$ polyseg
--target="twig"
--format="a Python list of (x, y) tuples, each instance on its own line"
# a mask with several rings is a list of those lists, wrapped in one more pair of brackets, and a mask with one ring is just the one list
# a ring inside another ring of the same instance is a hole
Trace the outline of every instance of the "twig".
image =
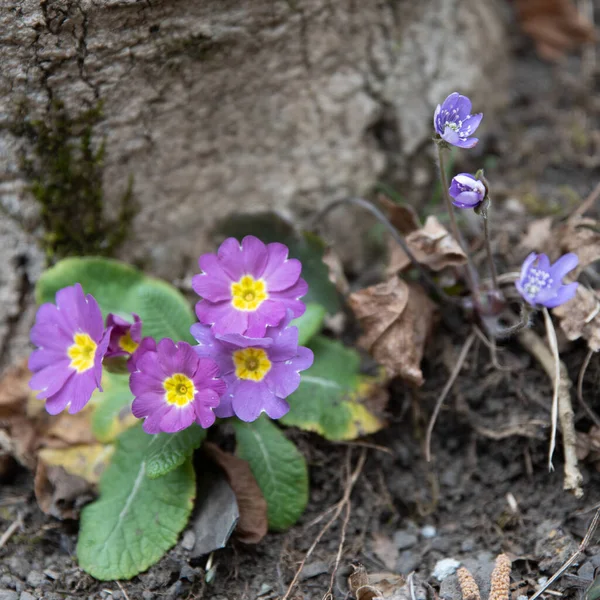
[(585, 410), (587, 414), (597, 427), (600, 427), (600, 419), (586, 402), (583, 397), (583, 380), (588, 366), (594, 353), (590, 348), (589, 350), (579, 372), (577, 384), (577, 397), (579, 402)]
[(600, 522), (600, 509), (598, 509), (588, 528), (585, 536), (579, 546), (577, 551), (571, 556), (547, 582), (529, 599), (531, 600), (536, 600), (543, 593), (574, 563), (581, 553), (585, 551), (591, 540)]
[[(576, 441), (570, 392), (572, 385), (565, 365), (559, 361), (560, 375), (558, 393), (558, 417), (562, 431), (565, 465), (564, 482), (563, 489), (572, 491), (576, 497), (580, 497), (584, 494), (581, 485), (583, 478), (577, 465), (576, 446)], [(522, 346), (531, 353), (550, 377), (555, 378), (555, 359), (543, 340), (532, 330), (526, 329), (519, 334), (518, 339)]]
[(329, 588), (328, 589), (322, 600), (333, 600), (333, 588), (335, 580), (342, 554), (346, 536), (347, 527), (351, 512), (351, 503), (349, 498), (345, 505), (346, 510), (342, 525), (340, 540), (334, 566), (332, 571)]
[(360, 447), (370, 449), (392, 455), (394, 455), (394, 451), (390, 448), (372, 443), (361, 441), (338, 441), (336, 442), (331, 442), (335, 445), (347, 446), (352, 447)]
[(425, 443), (425, 457), (427, 462), (431, 462), (431, 440), (433, 429), (442, 405), (446, 397), (450, 391), (466, 359), (468, 353), (477, 335), (472, 332), (464, 343), (454, 368), (437, 402), (427, 428)]
[(482, 330), (476, 325), (473, 325), (473, 330), (477, 336), (486, 346), (489, 350), (492, 364), (493, 367), (498, 370), (504, 372), (512, 372), (516, 369), (506, 366), (503, 366), (499, 363), (497, 353), (497, 347), (496, 340), (494, 339), (489, 340)]
[(583, 215), (588, 211), (600, 196), (600, 181), (592, 191), (589, 195), (575, 211), (574, 210), (569, 219), (570, 220), (574, 217), (578, 217)]
[(11, 524), (3, 534), (0, 538), (0, 549), (5, 545), (14, 533), (22, 524), (22, 516), (19, 514), (15, 520)]
[(127, 593), (121, 583), (117, 580), (116, 582), (118, 586), (123, 594), (125, 598), (125, 600), (130, 600)]
[[(355, 469), (349, 477), (345, 487), (344, 493), (340, 501), (333, 506), (333, 515), (322, 528), (319, 532), (303, 558), (285, 594), (281, 600), (287, 600), (297, 583), (306, 562), (313, 552), (323, 536), (337, 519), (346, 504), (348, 504), (352, 490), (363, 468), (366, 458), (366, 449), (362, 449)], [(351, 453), (350, 447), (347, 456), (349, 465)], [(326, 512), (332, 512), (330, 507)]]
[(486, 252), (489, 266), (493, 289), (496, 291), (499, 289), (497, 272), (493, 257), (491, 246), (490, 235), (489, 230), (488, 215), (483, 216), (484, 228), (484, 236)]
[(549, 343), (552, 354), (554, 370), (553, 383), (553, 394), (551, 416), (551, 435), (548, 459), (548, 465), (549, 471), (553, 471), (552, 457), (555, 449), (558, 420), (559, 387), (560, 383), (560, 359), (555, 331), (548, 310), (544, 306), (543, 311), (545, 325)]

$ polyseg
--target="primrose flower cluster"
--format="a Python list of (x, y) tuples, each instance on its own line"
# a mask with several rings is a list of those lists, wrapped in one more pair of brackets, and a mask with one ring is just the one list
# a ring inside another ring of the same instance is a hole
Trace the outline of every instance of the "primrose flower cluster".
[(77, 284), (57, 291), (55, 304), (47, 303), (39, 307), (30, 339), (37, 348), (30, 356), (29, 367), (33, 374), (29, 384), (46, 403), (47, 412), (56, 414), (67, 408), (70, 413), (77, 413), (87, 404), (96, 389), (102, 391), (101, 382), (103, 360), (124, 357), (130, 374), (129, 384), (133, 396), (132, 413), (143, 421), (146, 433), (177, 432), (195, 423), (206, 429), (218, 418), (235, 416), (246, 422), (256, 420), (263, 411), (272, 419), (282, 418), (290, 409), (287, 399), (300, 385), (300, 372), (310, 367), (313, 361), (312, 350), (298, 346), (298, 330), (290, 322), (304, 313), (306, 307), (300, 299), (309, 288), (302, 278), (300, 261), (288, 258), (288, 247), (278, 243), (265, 244), (254, 236), (247, 236), (240, 242), (233, 238), (226, 239), (216, 253), (205, 254), (198, 260), (202, 272), (193, 278), (193, 288), (201, 298), (196, 305), (197, 323), (190, 328), (198, 345), (165, 338), (159, 341), (142, 336), (143, 322), (133, 313), (131, 322), (116, 314), (108, 314), (104, 324), (99, 304)]
[[(578, 266), (578, 257), (573, 253), (564, 254), (552, 266), (547, 255), (532, 253), (524, 260), (519, 277), (515, 284), (517, 291), (529, 305), (535, 308), (543, 307), (552, 308), (562, 305), (574, 297), (578, 286), (576, 282), (563, 284), (562, 279)], [(439, 146), (440, 158), (440, 168), (443, 172), (441, 159), (443, 149), (453, 145), (462, 148), (473, 148), (478, 142), (478, 138), (471, 137), (478, 127), (483, 117), (482, 113), (471, 115), (472, 104), (470, 99), (455, 92), (447, 97), (442, 104), (437, 106), (434, 115), (435, 140)], [(455, 207), (462, 209), (481, 209), (490, 202), (488, 184), (479, 173), (475, 174), (461, 173), (454, 176), (448, 189), (448, 198)], [(487, 220), (487, 210), (481, 210), (482, 217)], [(487, 256), (491, 263), (493, 257)], [(451, 210), (450, 203), (447, 208)]]

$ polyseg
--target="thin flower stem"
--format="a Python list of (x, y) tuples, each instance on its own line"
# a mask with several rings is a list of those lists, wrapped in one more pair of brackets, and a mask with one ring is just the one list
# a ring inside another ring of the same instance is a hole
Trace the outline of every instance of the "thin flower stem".
[(472, 264), (471, 258), (466, 248), (462, 236), (459, 231), (449, 193), (449, 187), (445, 170), (444, 151), (440, 144), (436, 144), (438, 149), (438, 163), (442, 185), (443, 196), (450, 221), (451, 233), (464, 252), (467, 258), (467, 265), (466, 272), (468, 285), (473, 295), (474, 302), (478, 305), (478, 290), (476, 280), (475, 270)]
[(488, 215), (483, 216), (484, 230), (484, 235), (486, 251), (489, 265), (493, 289), (494, 291), (498, 291), (499, 287), (498, 284), (498, 280), (496, 268), (493, 258), (491, 247), (489, 230)]

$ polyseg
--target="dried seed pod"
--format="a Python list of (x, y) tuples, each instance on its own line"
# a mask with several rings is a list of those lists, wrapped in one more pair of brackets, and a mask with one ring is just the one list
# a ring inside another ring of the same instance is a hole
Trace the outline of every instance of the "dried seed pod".
[(470, 572), (464, 567), (460, 567), (457, 571), (457, 576), (463, 600), (480, 600), (480, 592), (477, 584)]
[(509, 600), (510, 590), (510, 584), (511, 562), (510, 558), (505, 554), (500, 554), (496, 560), (496, 565), (491, 576), (491, 586), (489, 600)]

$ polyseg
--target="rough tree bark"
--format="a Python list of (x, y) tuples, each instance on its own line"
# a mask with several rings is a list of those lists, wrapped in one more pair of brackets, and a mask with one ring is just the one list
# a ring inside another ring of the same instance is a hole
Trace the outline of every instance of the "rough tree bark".
[(24, 217), (35, 224), (36, 207), (19, 163), (19, 151), (31, 151), (10, 129), (17, 106), (25, 105), (29, 118), (46, 119), (53, 102), (60, 100), (71, 115), (102, 103), (103, 119), (94, 130), (95, 140), (105, 139), (106, 149), (103, 176), (106, 214), (113, 213), (132, 175), (139, 210), (120, 256), (129, 260), (143, 259), (149, 270), (172, 279), (190, 272), (199, 253), (211, 246), (207, 236), (216, 220), (234, 211), (271, 208), (300, 217), (343, 195), (367, 192), (385, 172), (393, 168), (399, 180), (423, 186), (423, 149), (430, 140), (432, 108), (455, 88), (471, 95), (481, 108), (491, 108), (505, 77), (505, 22), (499, 0), (281, 0), (4, 0), (0, 13), (0, 231), (0, 348), (23, 352), (31, 314), (27, 281), (34, 281), (44, 261), (34, 241), (40, 230), (21, 227)]

